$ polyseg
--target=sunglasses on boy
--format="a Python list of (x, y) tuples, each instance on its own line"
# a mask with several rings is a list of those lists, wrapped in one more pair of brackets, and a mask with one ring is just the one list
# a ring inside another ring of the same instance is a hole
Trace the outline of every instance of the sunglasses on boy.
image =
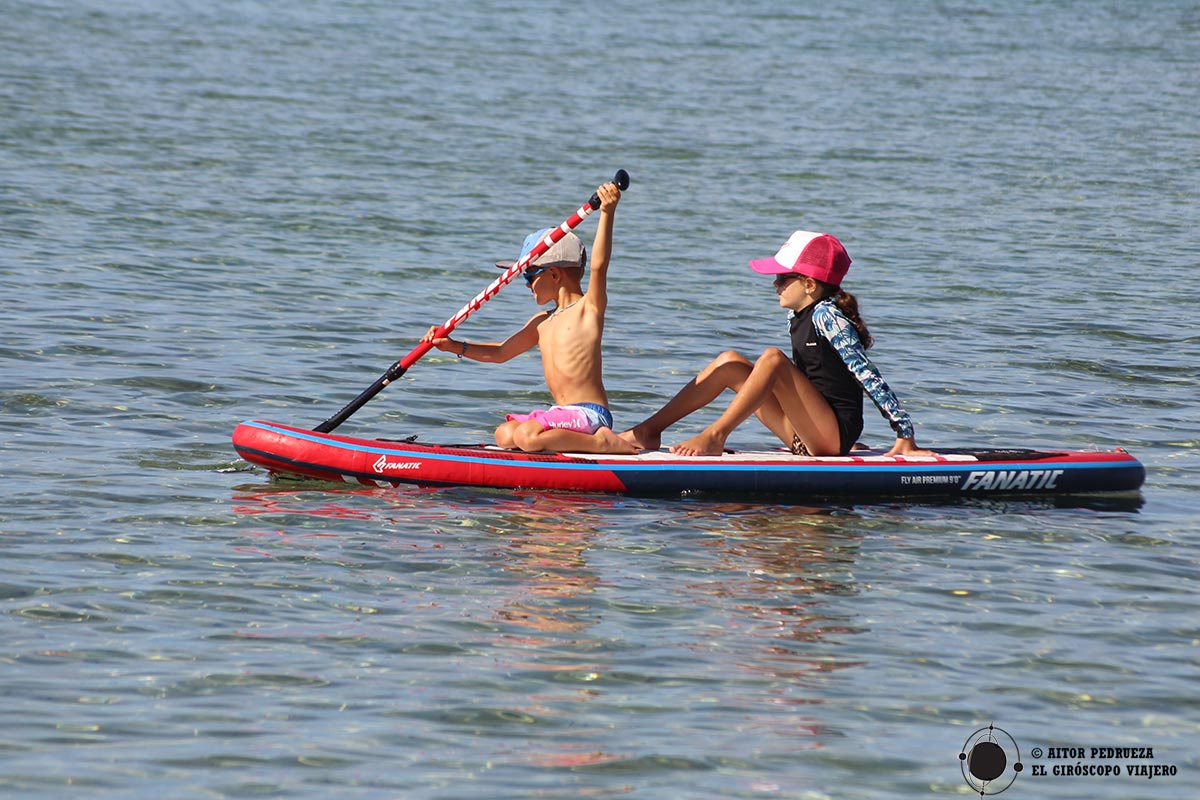
[(523, 273), (524, 279), (527, 287), (531, 287), (536, 277), (550, 267), (547, 266), (541, 266), (526, 270)]

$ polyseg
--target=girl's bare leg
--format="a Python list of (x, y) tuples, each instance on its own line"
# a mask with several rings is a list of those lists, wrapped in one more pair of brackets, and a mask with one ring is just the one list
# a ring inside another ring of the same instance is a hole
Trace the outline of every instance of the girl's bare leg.
[(670, 449), (674, 453), (684, 455), (721, 455), (728, 436), (740, 424), (754, 414), (785, 443), (790, 444), (793, 435), (798, 435), (812, 454), (837, 454), (840, 448), (836, 419), (828, 403), (781, 350), (772, 347), (762, 355), (742, 383), (730, 405), (717, 420), (696, 436)]
[[(840, 455), (841, 446), (840, 431), (837, 418), (825, 397), (812, 384), (807, 377), (793, 366), (774, 387), (772, 402), (777, 404), (784, 422), (781, 440), (790, 447), (794, 437), (799, 437), (810, 454), (816, 456), (833, 456)], [(781, 431), (768, 424), (778, 436)], [(764, 410), (771, 409), (771, 403), (764, 404)]]
[(727, 351), (722, 353), (700, 372), (697, 377), (687, 384), (665, 405), (651, 416), (631, 429), (620, 434), (621, 438), (637, 448), (655, 450), (661, 446), (661, 434), (666, 428), (710, 403), (726, 389), (738, 391), (745, 380), (750, 374), (753, 366), (748, 359), (733, 351)]

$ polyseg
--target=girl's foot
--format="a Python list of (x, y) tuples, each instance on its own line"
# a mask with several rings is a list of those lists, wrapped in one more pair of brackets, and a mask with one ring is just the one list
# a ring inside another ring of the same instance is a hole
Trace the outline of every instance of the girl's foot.
[(725, 438), (706, 431), (684, 442), (671, 447), (670, 452), (677, 455), (692, 456), (721, 456), (724, 451)]

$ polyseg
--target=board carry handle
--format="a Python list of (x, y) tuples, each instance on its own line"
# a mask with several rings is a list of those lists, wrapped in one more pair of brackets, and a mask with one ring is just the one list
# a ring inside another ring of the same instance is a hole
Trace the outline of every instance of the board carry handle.
[[(432, 338), (446, 338), (459, 325), (525, 270), (528, 264), (542, 255), (599, 207), (601, 203), (598, 193), (593, 193), (590, 199), (557, 227), (552, 229), (527, 253), (441, 325)], [(423, 341), (390, 367), (372, 384), (338, 412), (314, 428), (315, 432), (326, 433), (332, 432), (387, 386), (405, 374), (409, 368), (433, 348), (432, 342)], [(626, 170), (619, 169), (612, 180), (622, 192), (629, 187), (630, 177)]]

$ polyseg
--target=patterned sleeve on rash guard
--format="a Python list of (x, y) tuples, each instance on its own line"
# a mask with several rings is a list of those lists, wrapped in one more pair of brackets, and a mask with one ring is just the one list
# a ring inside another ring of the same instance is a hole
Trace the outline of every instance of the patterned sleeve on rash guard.
[(869, 357), (853, 324), (832, 301), (822, 301), (814, 310), (812, 317), (813, 324), (818, 333), (829, 341), (858, 381), (900, 438), (914, 438), (914, 426), (908, 414), (901, 406), (900, 402)]

